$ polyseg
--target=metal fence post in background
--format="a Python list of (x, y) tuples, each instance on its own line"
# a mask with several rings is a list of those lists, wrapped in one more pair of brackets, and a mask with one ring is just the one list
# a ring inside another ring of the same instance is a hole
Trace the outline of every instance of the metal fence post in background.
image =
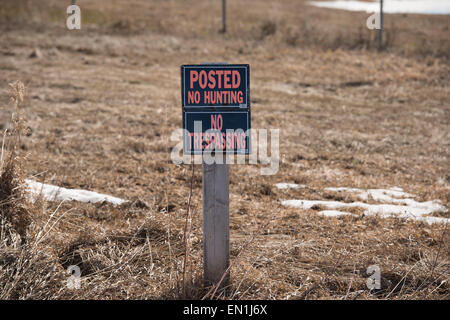
[(221, 30), (224, 34), (226, 31), (226, 0), (222, 0), (222, 30)]
[(378, 45), (379, 49), (382, 49), (382, 41), (383, 23), (383, 0), (380, 0), (380, 26), (379, 30)]

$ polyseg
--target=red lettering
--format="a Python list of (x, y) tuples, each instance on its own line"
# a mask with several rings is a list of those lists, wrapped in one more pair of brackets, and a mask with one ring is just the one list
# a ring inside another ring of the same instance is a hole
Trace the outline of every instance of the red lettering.
[(229, 82), (230, 80), (231, 70), (225, 70), (224, 73), (224, 88), (229, 89), (231, 89), (231, 86)]
[(216, 85), (216, 80), (214, 76), (216, 71), (212, 70), (210, 72), (209, 70), (208, 77), (209, 82), (208, 87), (213, 90)]
[(236, 93), (235, 91), (231, 91), (230, 93), (231, 97), (230, 98), (230, 102), (231, 104), (235, 104), (236, 102)]
[(243, 95), (242, 91), (238, 91), (237, 95), (238, 101), (238, 103), (242, 104), (244, 103), (243, 99)]
[(237, 70), (233, 70), (232, 73), (232, 87), (234, 88), (238, 88), (240, 84), (241, 80), (240, 74)]
[(217, 128), (217, 124), (216, 120), (218, 118), (214, 115), (211, 115), (211, 129), (215, 129)]
[(199, 79), (199, 84), (202, 89), (206, 88), (207, 84), (207, 75), (206, 71), (202, 70), (201, 72), (200, 70)]
[(195, 91), (194, 96), (195, 103), (198, 104), (200, 101), (200, 93), (199, 91)]
[(190, 87), (192, 90), (194, 82), (198, 81), (198, 72), (194, 70), (190, 70)]
[(193, 91), (188, 91), (188, 103), (195, 103), (195, 97), (194, 93), (196, 92)]
[(222, 130), (223, 124), (223, 119), (221, 114), (219, 114), (217, 120), (217, 124), (218, 130)]
[(221, 114), (217, 115), (211, 115), (211, 129), (221, 130), (223, 126), (223, 119)]
[(220, 70), (216, 70), (216, 74), (218, 78), (218, 87), (219, 89), (222, 88), (221, 76), (223, 75), (224, 71)]
[(224, 103), (221, 101), (223, 101), (222, 96), (223, 95), (219, 93), (221, 92), (217, 92), (217, 101), (215, 101), (219, 104), (220, 104)]

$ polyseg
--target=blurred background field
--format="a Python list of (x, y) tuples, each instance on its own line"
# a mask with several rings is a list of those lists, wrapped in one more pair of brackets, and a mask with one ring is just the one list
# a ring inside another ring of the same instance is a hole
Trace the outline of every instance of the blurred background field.
[[(376, 46), (376, 32), (366, 29), (365, 19), (371, 14), (364, 12), (355, 12), (314, 7), (304, 0), (282, 0), (278, 1), (260, 0), (238, 1), (228, 0), (228, 26), (227, 39), (256, 42), (261, 41), (269, 41), (275, 46), (314, 47), (322, 50), (351, 49), (364, 49)], [(188, 39), (195, 38), (208, 39), (215, 38), (221, 27), (221, 1), (167, 0), (142, 1), (132, 0), (127, 2), (126, 9), (121, 0), (113, 0), (100, 4), (95, 1), (77, 1), (83, 8), (82, 22), (85, 29), (94, 29), (100, 32), (111, 33), (136, 34), (155, 33)], [(449, 57), (450, 45), (449, 15), (386, 14), (384, 22), (385, 32), (385, 46), (391, 50), (409, 55)], [(1, 21), (11, 28), (36, 27), (36, 23), (42, 28), (56, 28), (64, 26), (66, 16), (65, 11), (67, 5), (64, 1), (50, 0), (37, 3), (29, 0), (4, 0), (0, 9)]]

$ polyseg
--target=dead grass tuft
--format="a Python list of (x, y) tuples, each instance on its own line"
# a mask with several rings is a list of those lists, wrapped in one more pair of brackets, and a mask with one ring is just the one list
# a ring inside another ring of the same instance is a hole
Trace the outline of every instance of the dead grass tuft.
[(12, 119), (14, 126), (10, 136), (13, 137), (12, 142), (5, 144), (6, 134), (4, 138), (0, 166), (0, 219), (5, 219), (10, 223), (12, 227), (20, 236), (23, 242), (25, 241), (27, 229), (31, 220), (30, 216), (31, 206), (26, 195), (25, 185), (22, 167), (24, 159), (19, 153), (18, 148), (23, 127), (24, 120), (20, 117), (20, 111), (19, 107), (23, 100), (25, 92), (25, 88), (22, 82), (17, 81), (10, 84), (12, 91), (12, 95), (11, 100), (15, 107), (15, 112)]

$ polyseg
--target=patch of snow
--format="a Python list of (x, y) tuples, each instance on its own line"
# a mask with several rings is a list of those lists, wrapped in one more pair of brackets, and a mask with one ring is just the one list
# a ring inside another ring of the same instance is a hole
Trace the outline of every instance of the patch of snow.
[(400, 204), (408, 206), (421, 208), (429, 210), (434, 210), (436, 207), (436, 205), (440, 205), (439, 201), (418, 202), (410, 198), (403, 198), (406, 197), (414, 197), (414, 195), (404, 192), (402, 188), (395, 187), (388, 189), (370, 189), (366, 190), (355, 188), (348, 188), (343, 187), (339, 188), (324, 188), (328, 191), (338, 192), (345, 191), (343, 192), (357, 193), (359, 198), (366, 201), (371, 200), (377, 201), (385, 203), (391, 203)]
[(42, 194), (45, 199), (49, 201), (63, 201), (67, 200), (70, 201), (72, 200), (89, 203), (108, 202), (117, 205), (123, 204), (128, 201), (122, 199), (107, 195), (85, 190), (79, 189), (68, 189), (52, 185), (42, 183), (30, 180), (25, 180), (29, 189), (33, 199), (38, 196)]
[[(383, 6), (383, 13), (403, 13), (426, 14), (450, 14), (450, 1), (446, 0), (385, 0)], [(364, 11), (368, 13), (379, 12), (380, 6), (379, 1), (365, 2), (367, 1), (339, 0), (334, 1), (313, 1), (309, 2), (312, 6), (353, 11)]]
[(297, 189), (304, 188), (307, 186), (302, 184), (284, 183), (278, 183), (274, 185), (279, 189)]
[(323, 211), (319, 211), (318, 214), (323, 216), (330, 217), (336, 217), (350, 215), (355, 215), (349, 212), (340, 211), (334, 210), (321, 210)]
[(381, 189), (373, 189), (365, 190), (354, 188), (326, 188), (326, 190), (338, 192), (343, 191), (357, 193), (360, 199), (365, 200), (371, 199), (385, 203), (381, 204), (370, 204), (362, 202), (356, 202), (346, 203), (337, 201), (319, 200), (286, 200), (281, 202), (283, 206), (305, 209), (309, 209), (317, 205), (333, 210), (359, 207), (365, 210), (364, 214), (369, 216), (394, 217), (419, 220), (430, 224), (435, 223), (448, 223), (450, 219), (441, 217), (427, 216), (430, 214), (438, 212), (447, 212), (447, 208), (438, 200), (423, 202), (418, 202), (410, 198), (402, 199), (398, 197), (413, 195), (403, 192), (401, 188)]
[(388, 189), (370, 189), (366, 190), (355, 188), (351, 188), (342, 187), (338, 188), (325, 188), (325, 190), (335, 192), (339, 192), (343, 191), (344, 192), (357, 193), (360, 199), (365, 200), (372, 199), (376, 201), (387, 202), (401, 202), (405, 199), (400, 199), (402, 198), (409, 197), (413, 197), (413, 195), (405, 192), (401, 188), (395, 187)]

